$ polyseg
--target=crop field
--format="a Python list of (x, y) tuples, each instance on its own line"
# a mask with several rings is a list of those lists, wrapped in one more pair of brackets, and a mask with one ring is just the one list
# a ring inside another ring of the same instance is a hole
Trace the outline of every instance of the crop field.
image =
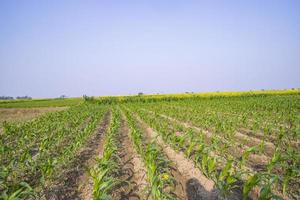
[(167, 95), (147, 95), (116, 97), (106, 97), (64, 100), (36, 100), (21, 102), (0, 101), (0, 107), (7, 109), (18, 109), (61, 106), (63, 108), (40, 114), (21, 121), (11, 119), (2, 121), (0, 133), (0, 199), (6, 200), (21, 199), (90, 199), (99, 200), (122, 199), (162, 200), (183, 199), (193, 200), (248, 199), (300, 199), (300, 90), (291, 90), (287, 91), (277, 91)]
[(25, 100), (27, 99), (21, 100), (0, 100), (0, 108), (26, 108), (45, 107), (59, 107), (74, 106), (79, 104), (83, 102), (82, 98), (68, 98), (64, 99), (62, 98), (58, 98), (56, 99), (41, 99)]

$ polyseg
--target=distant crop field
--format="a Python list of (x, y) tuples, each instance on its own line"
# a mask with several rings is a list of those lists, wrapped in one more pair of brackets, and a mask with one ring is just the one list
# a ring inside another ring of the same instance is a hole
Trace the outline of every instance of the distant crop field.
[(60, 107), (73, 106), (79, 104), (83, 102), (82, 98), (67, 98), (63, 99), (42, 99), (22, 100), (0, 100), (0, 108), (25, 108), (44, 107)]
[[(300, 199), (300, 90), (290, 90), (288, 91), (272, 91), (229, 93), (159, 95), (149, 95), (114, 97), (102, 97), (86, 100), (72, 99), (65, 102), (46, 100), (43, 105), (64, 105), (68, 102), (68, 109), (46, 113), (29, 121), (19, 122), (6, 122), (0, 133), (0, 191), (3, 199), (10, 197), (46, 199), (149, 199), (155, 200), (168, 199), (291, 199)], [(15, 105), (33, 107), (41, 104), (34, 101), (11, 103)]]

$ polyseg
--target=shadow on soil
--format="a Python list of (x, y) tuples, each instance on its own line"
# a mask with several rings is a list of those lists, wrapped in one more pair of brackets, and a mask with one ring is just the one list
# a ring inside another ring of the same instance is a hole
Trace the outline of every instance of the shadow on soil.
[[(186, 183), (186, 189), (187, 199), (190, 200), (225, 200), (218, 194), (220, 194), (217, 189), (213, 189), (212, 191), (208, 191), (201, 185), (197, 179), (189, 179)], [(234, 200), (240, 200), (242, 199), (242, 195), (240, 190), (235, 190), (237, 191), (233, 191), (227, 199)]]

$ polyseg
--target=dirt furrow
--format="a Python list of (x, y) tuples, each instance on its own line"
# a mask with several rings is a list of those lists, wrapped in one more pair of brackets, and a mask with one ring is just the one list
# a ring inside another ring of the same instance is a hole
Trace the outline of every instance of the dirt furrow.
[(111, 111), (108, 111), (105, 115), (104, 119), (95, 130), (94, 134), (90, 138), (85, 145), (80, 151), (70, 166), (67, 171), (63, 172), (59, 179), (54, 183), (50, 186), (44, 192), (41, 199), (54, 200), (74, 199), (72, 200), (80, 199), (84, 199), (88, 200), (92, 199), (92, 192), (93, 188), (92, 181), (89, 175), (88, 176), (87, 168), (95, 164), (94, 157), (103, 155), (103, 136), (109, 126), (111, 119)]
[(119, 149), (119, 155), (121, 159), (121, 165), (122, 167), (120, 177), (125, 184), (122, 185), (122, 188), (117, 189), (117, 190), (114, 194), (114, 199), (119, 200), (119, 199), (126, 200), (133, 200), (146, 199), (145, 194), (145, 189), (147, 186), (147, 180), (146, 169), (142, 160), (139, 154), (135, 151), (132, 140), (130, 136), (130, 132), (124, 115), (122, 115), (121, 122), (121, 126), (120, 130), (121, 132), (120, 137), (121, 145)]

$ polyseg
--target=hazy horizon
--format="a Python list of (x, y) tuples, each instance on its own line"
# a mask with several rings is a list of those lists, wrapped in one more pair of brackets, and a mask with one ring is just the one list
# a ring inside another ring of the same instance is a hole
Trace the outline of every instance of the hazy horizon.
[(279, 1), (182, 1), (75, 1), (68, 0), (60, 1), (30, 1), (2, 0), (0, 6), (0, 96), (22, 96), (26, 95), (36, 98), (58, 97), (64, 95), (71, 97), (78, 97), (84, 94), (91, 96), (120, 95), (143, 93), (169, 93), (258, 90), (300, 88), (300, 1), (295, 0)]

